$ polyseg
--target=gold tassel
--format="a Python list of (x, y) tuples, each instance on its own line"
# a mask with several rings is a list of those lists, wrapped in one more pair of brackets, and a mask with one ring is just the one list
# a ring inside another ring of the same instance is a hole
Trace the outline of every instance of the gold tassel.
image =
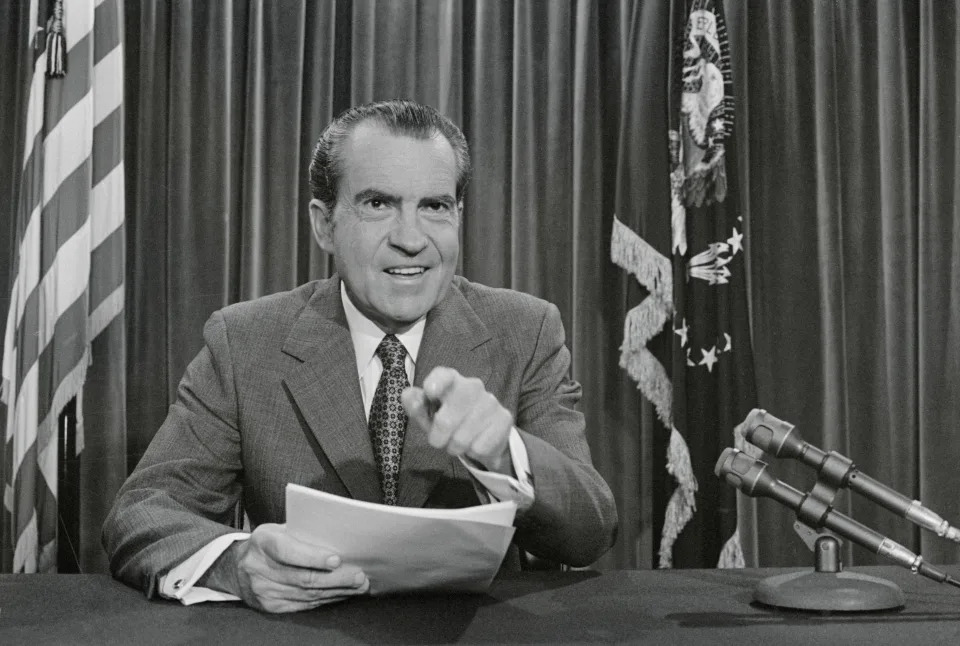
[(47, 63), (46, 68), (46, 74), (48, 78), (54, 78), (63, 77), (66, 72), (66, 48), (63, 19), (63, 0), (55, 0), (53, 14), (49, 19), (47, 25), (46, 48)]

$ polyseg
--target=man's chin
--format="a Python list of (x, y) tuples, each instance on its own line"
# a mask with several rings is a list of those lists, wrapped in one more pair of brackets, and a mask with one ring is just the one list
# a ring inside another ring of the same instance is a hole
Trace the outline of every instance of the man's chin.
[(414, 325), (425, 317), (429, 311), (431, 307), (419, 307), (415, 308), (403, 308), (388, 310), (382, 317), (382, 324), (389, 328), (392, 333), (402, 333), (407, 331)]

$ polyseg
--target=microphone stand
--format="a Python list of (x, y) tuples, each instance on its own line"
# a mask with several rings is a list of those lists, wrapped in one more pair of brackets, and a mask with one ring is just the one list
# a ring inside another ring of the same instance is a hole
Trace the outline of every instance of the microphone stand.
[[(728, 448), (721, 455), (715, 470), (716, 474), (747, 495), (768, 497), (796, 512), (798, 521), (812, 530), (824, 528), (933, 580), (960, 587), (960, 582), (925, 563), (919, 555), (851, 518), (832, 509), (839, 482), (821, 478), (810, 492), (804, 493), (768, 474), (766, 463), (736, 449)], [(904, 606), (904, 595), (897, 585), (884, 579), (867, 575), (842, 571), (839, 555), (839, 542), (833, 535), (821, 535), (814, 544), (814, 570), (786, 574), (763, 579), (755, 590), (754, 598), (757, 602), (774, 607), (804, 610), (854, 612), (898, 609)]]

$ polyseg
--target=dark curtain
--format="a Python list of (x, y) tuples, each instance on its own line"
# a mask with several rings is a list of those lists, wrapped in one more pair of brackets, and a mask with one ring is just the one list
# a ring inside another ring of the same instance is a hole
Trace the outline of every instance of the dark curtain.
[[(742, 175), (750, 226), (754, 350), (760, 403), (773, 414), (793, 422), (810, 443), (850, 456), (861, 470), (932, 508), (955, 524), (960, 522), (956, 470), (960, 441), (954, 429), (960, 408), (956, 388), (960, 382), (958, 238), (958, 57), (960, 50), (956, 2), (875, 0), (783, 2), (729, 3), (739, 92)], [(845, 494), (837, 507), (936, 562), (956, 562), (960, 554), (957, 546), (924, 532), (861, 498)], [(760, 531), (754, 538), (761, 564), (805, 564), (811, 558), (792, 531), (792, 515), (773, 505), (760, 504)], [(799, 485), (813, 482), (809, 468), (777, 462), (771, 466), (780, 477)], [(847, 563), (876, 562), (866, 551), (847, 549)]]
[[(669, 3), (632, 0), (337, 2), (238, 0), (228, 3), (139, 1), (125, 5), (127, 222), (127, 447), (127, 469), (132, 468), (165, 416), (181, 374), (200, 347), (202, 324), (214, 309), (330, 274), (330, 262), (309, 239), (306, 168), (313, 142), (328, 119), (355, 102), (403, 96), (435, 105), (464, 127), (476, 163), (463, 224), (462, 273), (475, 281), (527, 291), (557, 303), (566, 326), (595, 462), (615, 492), (621, 516), (621, 537), (601, 567), (651, 567), (657, 549), (664, 494), (670, 494), (651, 409), (618, 364), (624, 314), (644, 297), (635, 280), (609, 262), (609, 240), (614, 212), (643, 236), (658, 235), (669, 215), (666, 86)], [(754, 0), (726, 2), (734, 76), (741, 195), (747, 239), (755, 364), (760, 405), (796, 425), (808, 441), (851, 456), (861, 469), (960, 523), (955, 468), (960, 442), (952, 426), (960, 416), (956, 385), (960, 380), (960, 230), (958, 226), (958, 3), (933, 0)], [(793, 515), (761, 500), (755, 529), (746, 535), (749, 563), (807, 565), (811, 558), (790, 527)], [(845, 495), (839, 508), (938, 562), (957, 561), (958, 549), (871, 505)], [(1, 161), (0, 279), (8, 285), (9, 199), (18, 178), (15, 154)], [(25, 3), (0, 3), (2, 42), (16, 44), (26, 11)], [(809, 469), (776, 461), (773, 472), (798, 487), (813, 482)], [(16, 52), (0, 49), (0, 73), (7, 87), (19, 87)], [(0, 119), (0, 141), (6, 150), (17, 150), (13, 119)], [(119, 474), (113, 474), (91, 505), (110, 504)], [(16, 112), (18, 96), (0, 91), (3, 116)], [(858, 549), (846, 558), (863, 564), (874, 560)], [(87, 436), (97, 432), (88, 410)]]

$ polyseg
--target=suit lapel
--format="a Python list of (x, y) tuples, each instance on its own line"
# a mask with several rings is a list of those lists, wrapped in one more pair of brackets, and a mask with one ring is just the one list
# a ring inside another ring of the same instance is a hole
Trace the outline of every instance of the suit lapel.
[[(489, 332), (455, 284), (450, 286), (444, 300), (429, 313), (416, 365), (414, 384), (420, 386), (433, 369), (439, 366), (454, 368), (466, 377), (476, 377), (485, 381), (491, 371), (485, 343), (490, 339)], [(454, 460), (443, 451), (430, 447), (424, 430), (411, 423), (407, 427), (402, 454), (399, 481), (398, 505), (414, 507), (422, 507), (441, 476), (454, 477)]]
[(361, 500), (381, 502), (382, 496), (369, 433), (363, 409), (355, 356), (352, 340), (343, 310), (338, 280), (334, 278), (321, 283), (293, 327), (282, 350), (303, 362), (285, 376), (284, 382), (295, 402), (303, 419), (352, 497)]

